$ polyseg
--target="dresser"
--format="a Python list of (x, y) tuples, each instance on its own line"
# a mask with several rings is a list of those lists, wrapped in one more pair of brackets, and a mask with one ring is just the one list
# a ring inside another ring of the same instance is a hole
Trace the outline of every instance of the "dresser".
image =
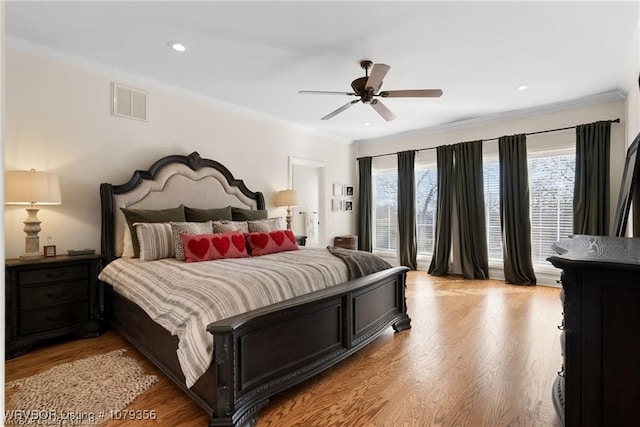
[(99, 335), (99, 321), (98, 276), (101, 266), (101, 258), (98, 254), (87, 256), (59, 256), (28, 261), (10, 259), (5, 261), (5, 301), (6, 307), (5, 340), (6, 358), (11, 358), (23, 354), (35, 344), (41, 341), (70, 334), (77, 334), (84, 337)]
[(640, 379), (640, 238), (603, 237), (595, 236), (574, 236), (555, 243), (554, 250), (559, 254), (548, 259), (555, 267), (562, 269), (562, 294), (564, 317), (560, 327), (563, 331), (561, 347), (564, 361), (552, 391), (555, 406), (566, 427), (614, 426), (619, 427), (639, 425)]

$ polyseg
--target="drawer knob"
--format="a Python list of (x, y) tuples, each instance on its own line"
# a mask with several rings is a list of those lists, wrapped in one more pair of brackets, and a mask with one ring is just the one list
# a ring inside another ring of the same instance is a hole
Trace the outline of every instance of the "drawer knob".
[(65, 270), (61, 270), (63, 271), (50, 272), (46, 272), (46, 276), (51, 279), (58, 279), (66, 275), (67, 271)]
[(55, 293), (48, 293), (46, 294), (47, 298), (53, 299), (57, 299), (65, 297), (67, 294), (66, 290), (61, 292)]

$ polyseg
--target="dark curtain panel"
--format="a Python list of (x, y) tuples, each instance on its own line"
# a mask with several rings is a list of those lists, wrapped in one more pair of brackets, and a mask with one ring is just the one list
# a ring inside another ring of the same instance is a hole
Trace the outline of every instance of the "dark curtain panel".
[(589, 124), (576, 126), (576, 170), (573, 207), (573, 230), (574, 234), (608, 235), (609, 225), (609, 205), (610, 133), (611, 121), (600, 121)]
[(416, 217), (415, 160), (415, 151), (398, 152), (398, 239), (400, 264), (415, 270), (417, 269)]
[(453, 194), (455, 186), (454, 179), (454, 169), (453, 146), (439, 146), (437, 149), (437, 171), (438, 175), (437, 182), (437, 206), (435, 224), (434, 249), (428, 273), (435, 276), (448, 274), (451, 249), (451, 236), (452, 230), (451, 226)]
[(506, 283), (522, 285), (535, 285), (536, 281), (531, 258), (531, 229), (527, 156), (526, 145), (526, 136), (522, 134), (502, 137), (498, 140), (499, 156), (500, 184), (500, 206), (504, 269)]
[(454, 152), (456, 187), (455, 191), (456, 199), (457, 216), (459, 228), (459, 243), (461, 255), (461, 267), (463, 276), (468, 279), (485, 279), (489, 278), (485, 215), (482, 158), (482, 140), (472, 142), (460, 143), (453, 146)]
[(359, 179), (357, 215), (358, 226), (357, 224), (358, 234), (358, 249), (365, 251), (372, 252), (372, 205), (373, 201), (372, 196), (372, 157), (365, 157), (358, 159)]

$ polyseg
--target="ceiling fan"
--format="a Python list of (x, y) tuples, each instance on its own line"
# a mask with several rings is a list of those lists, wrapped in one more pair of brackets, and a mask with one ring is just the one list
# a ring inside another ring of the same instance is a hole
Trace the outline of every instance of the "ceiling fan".
[[(442, 90), (438, 89), (395, 90), (378, 92), (383, 82), (383, 80), (390, 68), (388, 65), (379, 63), (374, 64), (369, 60), (362, 60), (359, 65), (365, 70), (365, 76), (357, 78), (350, 84), (354, 92), (322, 91), (316, 91), (302, 90), (298, 92), (302, 94), (346, 95), (351, 96), (358, 96), (360, 99), (355, 99), (342, 106), (321, 118), (321, 120), (326, 120), (331, 118), (344, 111), (356, 103), (360, 102), (368, 104), (386, 120), (391, 121), (397, 117), (381, 102), (376, 97), (388, 98), (399, 97), (439, 97), (443, 94)], [(371, 67), (371, 74), (368, 72)]]

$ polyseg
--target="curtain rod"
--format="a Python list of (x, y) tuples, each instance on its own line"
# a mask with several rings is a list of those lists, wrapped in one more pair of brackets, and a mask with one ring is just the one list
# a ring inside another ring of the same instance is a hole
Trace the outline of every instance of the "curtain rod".
[[(565, 130), (574, 129), (579, 125), (574, 125), (574, 126), (538, 131), (535, 132), (525, 133), (526, 136), (547, 133)], [(387, 156), (399, 154), (396, 152), (394, 153), (380, 154), (376, 155), (360, 157), (355, 160), (359, 160), (365, 157), (369, 157), (374, 158)], [(430, 150), (438, 148), (436, 147), (425, 148), (412, 150), (404, 150), (407, 151), (417, 151), (415, 152)], [(492, 138), (482, 139), (483, 142), (494, 141), (499, 139), (499, 137)], [(612, 120), (608, 120), (612, 123), (620, 123), (620, 118)]]

